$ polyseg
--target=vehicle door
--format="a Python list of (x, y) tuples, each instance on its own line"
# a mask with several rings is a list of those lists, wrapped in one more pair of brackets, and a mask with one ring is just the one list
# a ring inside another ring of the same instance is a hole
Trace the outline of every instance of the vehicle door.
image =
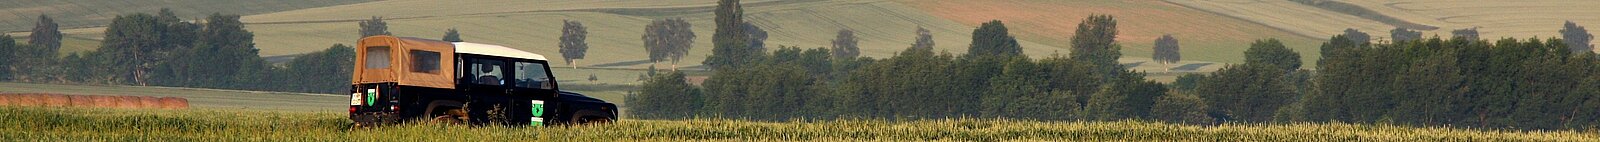
[(509, 88), (511, 80), (511, 68), (508, 60), (503, 58), (497, 58), (486, 56), (466, 55), (461, 57), (462, 64), (459, 68), (458, 78), (458, 87), (463, 95), (467, 95), (469, 99), (467, 103), (468, 111), (472, 122), (486, 122), (487, 118), (478, 116), (488, 116), (487, 112), (498, 104), (502, 104), (511, 93)]
[(538, 125), (551, 124), (557, 118), (562, 118), (555, 115), (559, 109), (557, 109), (558, 102), (554, 101), (557, 94), (557, 85), (552, 73), (550, 72), (546, 61), (532, 60), (519, 60), (512, 63), (513, 72), (512, 77), (511, 91), (513, 95), (519, 98), (525, 98), (520, 100), (526, 100), (526, 102), (515, 102), (516, 106), (514, 110), (522, 110), (512, 114), (526, 115), (520, 118), (525, 118), (528, 120), (519, 120), (516, 122), (526, 122), (533, 125)]

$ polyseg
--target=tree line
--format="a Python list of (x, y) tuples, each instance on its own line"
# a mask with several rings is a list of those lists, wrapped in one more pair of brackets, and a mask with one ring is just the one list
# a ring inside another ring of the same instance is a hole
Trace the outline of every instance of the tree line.
[[(805, 49), (784, 46), (770, 53), (750, 54), (738, 68), (719, 68), (701, 85), (688, 84), (683, 73), (671, 72), (648, 79), (640, 92), (627, 96), (630, 117), (649, 119), (681, 119), (699, 117), (720, 117), (775, 121), (850, 119), (884, 119), (1005, 118), (1043, 120), (1151, 120), (1191, 124), (1333, 122), (1530, 130), (1593, 129), (1600, 126), (1600, 76), (1591, 73), (1600, 69), (1600, 57), (1588, 51), (1587, 38), (1573, 38), (1585, 41), (1503, 39), (1494, 41), (1476, 39), (1475, 29), (1463, 29), (1450, 39), (1420, 37), (1375, 44), (1358, 30), (1332, 37), (1322, 47), (1316, 70), (1301, 69), (1301, 55), (1275, 39), (1258, 40), (1250, 45), (1243, 64), (1231, 64), (1211, 73), (1181, 75), (1172, 84), (1145, 80), (1145, 73), (1130, 70), (1116, 63), (1120, 46), (1115, 40), (1115, 18), (1097, 14), (1085, 19), (1071, 41), (1073, 52), (1069, 56), (1055, 55), (1035, 59), (1024, 56), (1000, 20), (985, 23), (976, 29), (967, 53), (959, 55), (914, 46), (885, 59), (839, 57), (829, 49)], [(1569, 26), (1561, 32), (1574, 36), (1588, 36), (1567, 31), (1582, 31), (1580, 26)], [(1394, 35), (1415, 35), (1414, 30), (1396, 29)]]
[(258, 50), (254, 47), (253, 34), (245, 29), (238, 15), (212, 14), (202, 19), (183, 20), (169, 9), (162, 9), (156, 14), (140, 13), (115, 16), (106, 29), (104, 39), (96, 51), (76, 52), (60, 56), (61, 34), (56, 23), (47, 16), (42, 15), (27, 44), (19, 44), (8, 35), (0, 36), (0, 66), (6, 67), (0, 73), (0, 80), (20, 82), (187, 87), (319, 93), (346, 92), (354, 53), (353, 47), (337, 44), (326, 50), (303, 54), (292, 60), (276, 64), (268, 62), (257, 54)]

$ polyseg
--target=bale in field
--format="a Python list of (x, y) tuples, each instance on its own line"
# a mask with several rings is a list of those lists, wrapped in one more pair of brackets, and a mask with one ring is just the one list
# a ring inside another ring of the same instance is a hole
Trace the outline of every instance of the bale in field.
[(159, 108), (160, 104), (159, 106), (160, 101), (158, 97), (148, 96), (139, 96), (138, 102), (139, 101), (137, 109), (138, 108)]
[(10, 94), (0, 93), (0, 106), (10, 106), (12, 103), (13, 97), (14, 99), (13, 94)]
[(183, 98), (177, 97), (164, 97), (160, 98), (160, 100), (161, 105), (160, 106), (161, 109), (185, 109), (189, 108), (189, 105), (187, 100)]
[(67, 95), (59, 94), (40, 94), (42, 105), (42, 106), (51, 107), (63, 107), (69, 105), (70, 101), (70, 100)]
[(115, 106), (116, 100), (115, 102), (115, 97), (111, 96), (90, 96), (90, 99), (92, 103), (93, 104), (88, 107), (108, 108), (109, 107)]
[(69, 107), (94, 107), (95, 103), (93, 101), (92, 96), (78, 95), (70, 95), (69, 98), (70, 100)]
[(15, 104), (19, 106), (38, 106), (42, 105), (41, 96), (37, 94), (20, 94), (17, 96), (17, 100)]
[(138, 96), (117, 96), (117, 104), (115, 108), (121, 108), (134, 109), (139, 108), (140, 101)]

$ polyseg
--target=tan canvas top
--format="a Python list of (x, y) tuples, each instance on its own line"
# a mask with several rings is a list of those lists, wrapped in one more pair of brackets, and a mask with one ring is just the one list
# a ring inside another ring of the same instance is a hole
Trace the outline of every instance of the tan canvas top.
[(419, 38), (397, 37), (380, 35), (368, 37), (359, 40), (356, 49), (357, 56), (352, 82), (353, 84), (374, 83), (385, 83), (394, 82), (400, 85), (452, 89), (456, 86), (453, 81), (455, 63), (454, 58), (455, 48), (453, 44), (449, 42)]

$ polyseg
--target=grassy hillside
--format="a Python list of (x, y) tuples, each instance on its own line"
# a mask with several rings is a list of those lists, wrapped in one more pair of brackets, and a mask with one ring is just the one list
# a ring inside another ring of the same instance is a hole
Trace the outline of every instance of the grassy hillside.
[(1171, 34), (1180, 41), (1182, 55), (1184, 60), (1236, 63), (1243, 63), (1243, 52), (1251, 42), (1258, 39), (1275, 38), (1285, 41), (1288, 46), (1307, 56), (1305, 60), (1313, 61), (1317, 57), (1314, 51), (1320, 42), (1319, 40), (1235, 18), (1205, 12), (1159, 1), (1091, 0), (1054, 1), (1013, 0), (969, 1), (915, 1), (907, 0), (902, 2), (937, 16), (953, 20), (965, 25), (975, 26), (987, 21), (996, 19), (1005, 21), (1012, 31), (1023, 39), (1059, 47), (1070, 47), (1070, 39), (1081, 20), (1092, 14), (1108, 14), (1116, 17), (1119, 31), (1118, 40), (1123, 46), (1124, 56), (1150, 58), (1154, 40), (1165, 34)]
[[(358, 37), (356, 20), (365, 19), (371, 16), (386, 16), (391, 31), (397, 35), (434, 38), (442, 36), (445, 29), (458, 28), (466, 41), (506, 45), (524, 50), (558, 57), (555, 47), (562, 20), (577, 20), (585, 23), (589, 30), (590, 56), (581, 65), (607, 64), (615, 68), (644, 68), (645, 53), (640, 40), (644, 26), (653, 19), (681, 17), (693, 24), (697, 37), (693, 48), (681, 66), (695, 66), (709, 53), (714, 26), (711, 22), (714, 0), (670, 1), (640, 5), (635, 3), (579, 2), (542, 3), (504, 0), (484, 0), (455, 4), (442, 4), (438, 1), (388, 1), (329, 7), (248, 16), (243, 19), (254, 24), (247, 26), (257, 34), (257, 44), (264, 56), (295, 54), (325, 48), (334, 43), (350, 43)], [(854, 29), (861, 39), (863, 56), (886, 57), (909, 46), (914, 38), (914, 29), (919, 25), (933, 30), (941, 50), (964, 52), (972, 27), (925, 14), (918, 10), (896, 2), (876, 0), (862, 1), (747, 1), (745, 7), (747, 20), (761, 26), (769, 32), (768, 46), (788, 45), (810, 48), (826, 47), (838, 29)], [(1029, 53), (1040, 56), (1049, 54), (1060, 48), (1024, 41)]]
[(1431, 31), (1425, 31), (1425, 35), (1438, 34), (1444, 36), (1448, 36), (1451, 29), (1479, 27), (1481, 37), (1495, 39), (1506, 37), (1528, 38), (1533, 37), (1547, 38), (1552, 37), (1561, 37), (1559, 32), (1565, 21), (1572, 21), (1586, 27), (1600, 27), (1600, 18), (1593, 15), (1600, 15), (1600, 10), (1594, 10), (1593, 7), (1600, 7), (1600, 1), (1544, 0), (1520, 1), (1460, 1), (1438, 0), (1403, 1), (1368, 0), (1350, 0), (1344, 2), (1364, 7), (1381, 13), (1409, 21), (1419, 21), (1425, 23), (1432, 23), (1442, 29)]
[[(1600, 1), (1545, 0), (1525, 1), (1467, 1), (1445, 0), (1416, 0), (1402, 1), (1380, 0), (1342, 0), (1338, 2), (1361, 7), (1358, 11), (1373, 12), (1406, 23), (1413, 23), (1438, 28), (1431, 30), (1421, 30), (1425, 36), (1437, 35), (1443, 37), (1451, 37), (1451, 30), (1478, 27), (1482, 38), (1491, 40), (1508, 37), (1525, 38), (1537, 37), (1542, 38), (1559, 37), (1563, 22), (1569, 20), (1588, 27), (1595, 27), (1600, 24), (1600, 19), (1591, 15), (1600, 14), (1600, 10), (1593, 10), (1592, 7), (1600, 6)], [(1394, 24), (1376, 20), (1381, 18), (1362, 17), (1289, 1), (1255, 1), (1233, 0), (1216, 1), (1188, 0), (1165, 0), (1172, 3), (1223, 15), (1236, 17), (1305, 36), (1326, 37), (1341, 33), (1344, 28), (1355, 28), (1366, 32), (1377, 38), (1389, 39), (1389, 29), (1396, 27)]]
[(1555, 131), (1519, 132), (1515, 131), (1486, 131), (1457, 129), (1337, 124), (1293, 124), (1194, 126), (1132, 121), (1110, 122), (1050, 122), (974, 119), (895, 122), (860, 120), (773, 123), (710, 119), (668, 121), (654, 120), (623, 120), (614, 124), (565, 127), (472, 127), (418, 124), (373, 128), (351, 129), (343, 114), (223, 110), (132, 110), (20, 108), (0, 107), (0, 139), (28, 141), (675, 141), (698, 140), (737, 141), (797, 141), (801, 140), (824, 141), (1600, 141), (1600, 134), (1591, 132)]
[[(1139, 70), (1159, 70), (1188, 65), (1194, 71), (1212, 70), (1222, 63), (1235, 63), (1243, 61), (1240, 55), (1250, 41), (1270, 37), (1283, 39), (1296, 48), (1316, 46), (1314, 39), (1295, 36), (1237, 20), (1158, 2), (1076, 1), (920, 1), (867, 0), (857, 1), (788, 1), (752, 0), (745, 2), (747, 20), (761, 26), (769, 32), (768, 46), (788, 45), (809, 48), (826, 48), (838, 29), (853, 29), (861, 37), (863, 56), (887, 57), (909, 46), (914, 38), (914, 29), (919, 26), (933, 30), (939, 50), (961, 53), (965, 52), (971, 30), (979, 22), (995, 19), (1007, 20), (1019, 36), (1027, 54), (1037, 57), (1066, 53), (1071, 30), (1078, 20), (1091, 13), (1115, 14), (1121, 19), (1126, 57), (1124, 61)], [(690, 20), (699, 36), (690, 53), (680, 67), (695, 67), (710, 51), (714, 0), (674, 0), (653, 2), (476, 0), (472, 1), (417, 0), (412, 1), (378, 1), (259, 14), (243, 17), (248, 29), (256, 34), (256, 42), (262, 56), (290, 55), (320, 50), (339, 43), (353, 43), (357, 37), (357, 21), (376, 16), (386, 16), (391, 31), (397, 35), (430, 38), (442, 36), (445, 29), (458, 28), (466, 41), (504, 45), (558, 57), (555, 46), (562, 20), (578, 20), (589, 26), (591, 51), (589, 58), (579, 62), (580, 66), (610, 68), (643, 68), (648, 66), (639, 38), (645, 25), (653, 19), (678, 17)], [(1187, 62), (1174, 65), (1144, 64), (1148, 59), (1150, 40), (1163, 33), (1174, 33), (1184, 43)], [(104, 28), (65, 29), (68, 39), (63, 51), (87, 51), (97, 47)], [(997, 7), (1027, 7), (1017, 11), (997, 11), (983, 10)], [(1104, 7), (1127, 8), (1112, 11)]]
[(155, 12), (162, 8), (170, 8), (181, 17), (199, 17), (214, 13), (230, 13), (247, 15), (319, 7), (367, 2), (372, 0), (274, 0), (270, 1), (252, 0), (0, 0), (0, 31), (26, 31), (32, 29), (37, 20), (37, 16), (42, 14), (50, 16), (64, 28), (92, 26), (103, 26), (107, 24), (117, 15), (136, 12)]

